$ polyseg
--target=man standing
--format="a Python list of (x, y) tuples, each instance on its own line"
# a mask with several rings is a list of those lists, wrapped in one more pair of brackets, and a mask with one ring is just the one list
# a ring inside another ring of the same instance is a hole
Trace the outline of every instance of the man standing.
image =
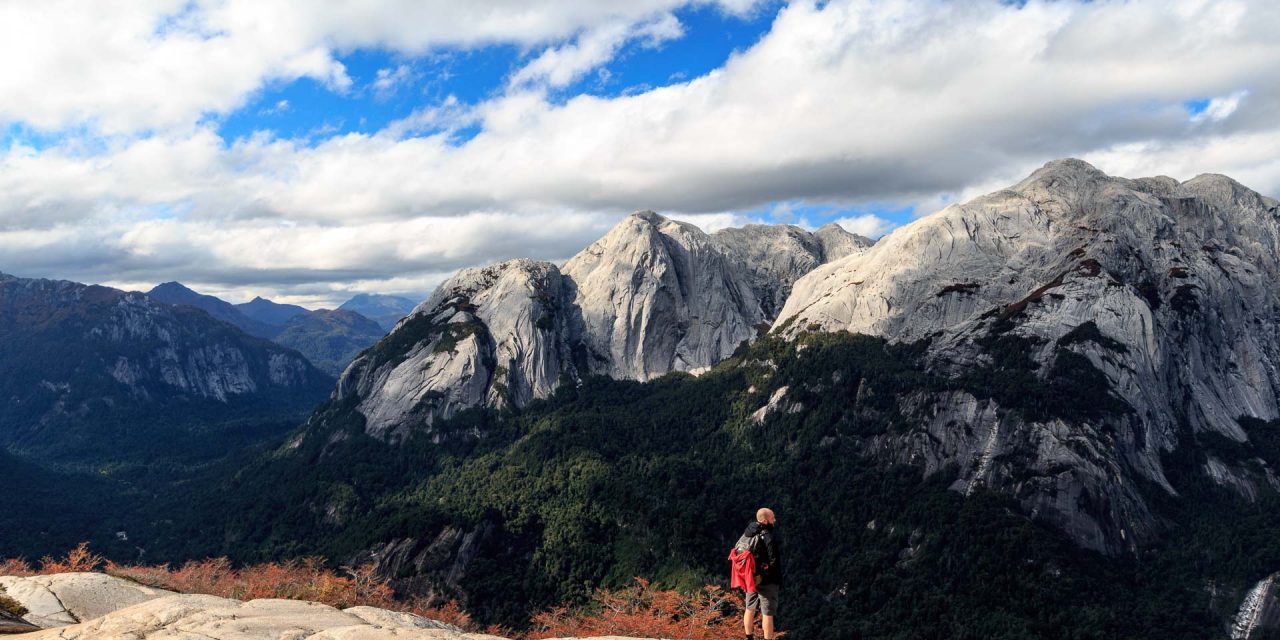
[(777, 536), (774, 530), (777, 518), (771, 509), (762, 508), (757, 511), (756, 520), (748, 525), (739, 544), (745, 544), (755, 558), (755, 592), (746, 593), (744, 620), (745, 640), (754, 640), (753, 632), (756, 612), (760, 612), (764, 640), (775, 640), (775, 618), (782, 579), (782, 567)]

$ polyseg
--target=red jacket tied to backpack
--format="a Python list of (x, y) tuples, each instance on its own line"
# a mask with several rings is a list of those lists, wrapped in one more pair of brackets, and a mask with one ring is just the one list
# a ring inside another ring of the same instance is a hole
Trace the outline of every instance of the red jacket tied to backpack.
[(744, 550), (740, 551), (735, 548), (730, 553), (728, 558), (731, 563), (731, 588), (743, 588), (748, 593), (756, 593), (756, 587), (754, 578), (755, 570), (755, 559), (751, 552)]

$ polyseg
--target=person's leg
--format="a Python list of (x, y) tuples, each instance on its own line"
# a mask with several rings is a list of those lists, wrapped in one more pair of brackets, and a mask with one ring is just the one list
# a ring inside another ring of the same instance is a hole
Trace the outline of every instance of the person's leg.
[(744, 611), (744, 636), (752, 636), (755, 620), (755, 611), (749, 608)]
[(775, 640), (775, 616), (777, 612), (779, 589), (778, 585), (766, 585), (759, 589), (758, 599), (759, 609), (763, 630), (763, 639), (768, 640)]

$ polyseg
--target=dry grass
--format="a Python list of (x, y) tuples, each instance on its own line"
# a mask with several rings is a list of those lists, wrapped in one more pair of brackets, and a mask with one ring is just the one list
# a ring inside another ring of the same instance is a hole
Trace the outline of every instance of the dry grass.
[(740, 613), (743, 606), (742, 598), (735, 592), (727, 592), (715, 585), (708, 585), (700, 592), (690, 595), (656, 589), (647, 581), (637, 577), (636, 584), (618, 591), (598, 590), (590, 604), (579, 608), (559, 607), (533, 617), (534, 630), (527, 636), (530, 640), (563, 637), (609, 636), (626, 636), (652, 638), (677, 638), (685, 640), (727, 640), (740, 638), (742, 633)]

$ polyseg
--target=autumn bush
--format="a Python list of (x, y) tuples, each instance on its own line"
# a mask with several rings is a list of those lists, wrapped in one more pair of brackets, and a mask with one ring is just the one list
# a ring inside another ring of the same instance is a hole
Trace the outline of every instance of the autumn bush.
[(716, 585), (708, 585), (695, 594), (688, 595), (673, 591), (656, 589), (649, 581), (637, 577), (633, 585), (615, 591), (597, 590), (590, 603), (580, 607), (559, 607), (534, 616), (530, 640), (564, 637), (605, 636), (627, 636), (653, 638), (671, 638), (683, 640), (724, 640), (741, 637), (741, 619), (738, 615), (743, 609), (742, 598), (735, 592), (727, 592)]
[(58, 560), (47, 555), (40, 560), (39, 568), (34, 568), (24, 559), (0, 559), (0, 576), (26, 577), (40, 575), (75, 572), (87, 572), (96, 570), (103, 566), (104, 562), (103, 557), (89, 551), (88, 543), (82, 543)]

